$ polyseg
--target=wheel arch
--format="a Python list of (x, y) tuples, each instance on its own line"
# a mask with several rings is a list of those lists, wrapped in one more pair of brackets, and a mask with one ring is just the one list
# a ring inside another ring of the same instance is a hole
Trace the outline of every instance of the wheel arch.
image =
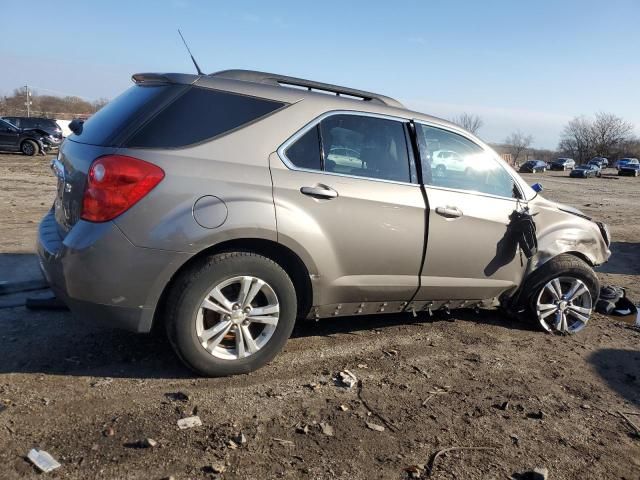
[(162, 313), (165, 309), (165, 303), (169, 292), (178, 277), (206, 257), (225, 252), (240, 251), (256, 253), (265, 256), (280, 265), (290, 277), (295, 288), (298, 302), (298, 318), (305, 318), (312, 306), (313, 290), (309, 270), (299, 255), (288, 247), (274, 241), (262, 238), (240, 238), (223, 241), (202, 250), (191, 257), (176, 270), (164, 287), (156, 304), (151, 328), (156, 331), (162, 323)]

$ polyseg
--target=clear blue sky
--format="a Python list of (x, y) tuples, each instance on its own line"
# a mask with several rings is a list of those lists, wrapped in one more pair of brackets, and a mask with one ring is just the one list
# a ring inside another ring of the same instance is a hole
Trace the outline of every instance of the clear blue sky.
[(0, 0), (0, 95), (27, 83), (43, 89), (90, 98), (115, 96), (130, 84), (130, 74), (142, 71), (190, 71), (194, 70), (175, 30), (180, 26), (203, 70), (210, 72), (231, 68), (246, 68), (278, 72), (371, 90), (399, 98), (410, 108), (448, 118), (464, 111), (481, 115), (485, 123), (479, 135), (489, 141), (501, 141), (515, 128), (534, 135), (536, 146), (555, 147), (561, 126), (573, 116), (607, 110), (635, 123), (640, 134), (640, 0), (441, 1), (229, 1), (170, 0), (149, 2), (123, 1), (31, 1)]

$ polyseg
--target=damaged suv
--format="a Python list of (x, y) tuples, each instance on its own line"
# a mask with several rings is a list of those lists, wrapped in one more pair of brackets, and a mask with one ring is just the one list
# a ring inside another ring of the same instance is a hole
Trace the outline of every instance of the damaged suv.
[[(227, 375), (252, 371), (270, 361), (284, 346), (297, 319), (496, 306), (529, 318), (547, 332), (575, 333), (588, 324), (600, 287), (592, 268), (608, 260), (609, 230), (574, 209), (544, 199), (482, 141), (452, 123), (405, 109), (398, 101), (373, 93), (286, 76), (234, 69), (209, 75), (167, 74), (136, 74), (133, 86), (82, 125), (64, 143), (52, 166), (59, 183), (54, 206), (40, 223), (38, 248), (42, 270), (54, 291), (74, 313), (138, 332), (164, 327), (177, 354), (188, 366), (203, 375)], [(437, 168), (445, 152), (465, 168)]]

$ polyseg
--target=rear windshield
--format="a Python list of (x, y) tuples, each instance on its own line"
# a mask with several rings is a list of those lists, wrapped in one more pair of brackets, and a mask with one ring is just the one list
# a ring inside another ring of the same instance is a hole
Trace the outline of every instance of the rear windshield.
[(282, 102), (193, 86), (175, 85), (163, 85), (145, 86), (135, 85), (109, 103), (84, 123), (81, 135), (72, 135), (71, 140), (83, 143), (106, 146), (121, 146), (131, 148), (179, 148), (205, 141), (243, 126), (260, 118), (284, 106)]
[(111, 145), (114, 137), (139, 116), (146, 105), (162, 96), (169, 87), (165, 85), (147, 86), (136, 86), (130, 88), (102, 108), (95, 114), (85, 121), (80, 135), (74, 134), (70, 136), (71, 140), (83, 143), (97, 145)]

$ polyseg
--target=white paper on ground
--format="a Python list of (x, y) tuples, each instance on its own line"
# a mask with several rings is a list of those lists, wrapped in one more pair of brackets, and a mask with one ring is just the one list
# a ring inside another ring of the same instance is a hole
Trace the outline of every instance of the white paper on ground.
[(36, 449), (32, 449), (28, 454), (28, 458), (37, 468), (43, 472), (47, 473), (60, 467), (62, 465), (54, 459), (50, 454), (43, 450)]

